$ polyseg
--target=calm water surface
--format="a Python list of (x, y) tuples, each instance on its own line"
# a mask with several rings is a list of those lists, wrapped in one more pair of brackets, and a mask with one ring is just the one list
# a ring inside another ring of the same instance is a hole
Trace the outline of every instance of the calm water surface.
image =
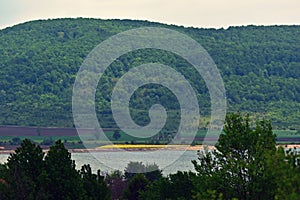
[[(195, 170), (191, 162), (191, 161), (197, 159), (197, 151), (191, 151), (169, 150), (164, 151), (155, 151), (151, 152), (137, 151), (127, 152), (129, 151), (115, 152), (107, 152), (85, 153), (72, 153), (72, 159), (74, 159), (76, 163), (77, 168), (80, 169), (83, 164), (90, 164), (95, 173), (99, 168), (103, 172), (110, 172), (116, 170), (124, 171), (125, 168), (130, 161), (137, 161), (142, 162), (145, 164), (152, 164), (154, 163), (158, 165), (160, 169), (162, 169), (164, 174), (176, 173), (178, 171), (184, 171)], [(5, 163), (9, 155), (5, 154), (0, 154), (0, 163)]]
[[(117, 152), (107, 152), (85, 153), (72, 153), (72, 159), (74, 159), (76, 163), (76, 166), (79, 170), (83, 164), (90, 164), (94, 173), (99, 169), (103, 172), (110, 172), (116, 170), (124, 171), (125, 168), (130, 161), (137, 161), (142, 162), (145, 164), (151, 164), (156, 163), (165, 175), (179, 171), (195, 171), (191, 161), (197, 159), (197, 151), (191, 151), (169, 150), (164, 151), (155, 151), (151, 152), (139, 151), (135, 151), (131, 152), (127, 151)], [(5, 163), (9, 155), (7, 154), (0, 154), (0, 163)], [(300, 153), (300, 149), (295, 150)]]

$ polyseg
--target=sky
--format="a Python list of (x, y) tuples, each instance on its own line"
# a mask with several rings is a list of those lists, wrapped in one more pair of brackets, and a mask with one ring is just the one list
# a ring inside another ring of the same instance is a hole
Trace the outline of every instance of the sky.
[(107, 19), (138, 19), (178, 25), (208, 28), (226, 28), (230, 26), (236, 26), (253, 24), (256, 25), (263, 25), (300, 24), (300, 0), (0, 0), (0, 29), (17, 24), (32, 20), (41, 19), (72, 17), (83, 17)]

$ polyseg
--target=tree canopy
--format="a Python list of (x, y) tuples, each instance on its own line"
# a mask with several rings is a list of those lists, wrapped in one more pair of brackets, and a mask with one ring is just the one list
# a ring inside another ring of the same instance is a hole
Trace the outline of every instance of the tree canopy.
[(89, 165), (84, 165), (81, 171), (76, 170), (74, 160), (71, 159), (71, 155), (60, 140), (53, 145), (45, 156), (40, 146), (33, 144), (30, 140), (26, 139), (22, 142), (20, 147), (16, 149), (15, 153), (11, 154), (5, 164), (0, 166), (0, 193), (0, 199), (8, 199), (12, 200), (27, 199), (46, 199), (50, 200), (59, 199), (87, 199), (91, 200), (102, 199), (110, 199), (110, 194), (108, 187), (104, 181), (104, 177), (99, 174), (96, 175), (92, 173)]
[[(272, 121), (274, 128), (293, 128), (299, 129), (300, 79), (300, 59), (299, 42), (300, 26), (254, 26), (230, 27), (226, 29), (211, 29), (189, 28), (143, 21), (125, 20), (103, 20), (78, 18), (74, 19), (39, 20), (26, 23), (0, 30), (0, 96), (1, 107), (0, 112), (0, 125), (22, 125), (73, 127), (71, 107), (72, 89), (76, 74), (80, 66), (87, 55), (94, 47), (104, 40), (113, 35), (129, 29), (146, 26), (165, 27), (184, 33), (196, 40), (207, 50), (217, 65), (224, 80), (227, 95), (228, 111), (234, 111), (247, 112), (258, 117), (264, 116)], [(110, 104), (110, 98), (112, 90), (119, 78), (131, 68), (150, 62), (158, 62), (172, 67), (184, 75), (196, 91), (202, 116), (207, 116), (210, 111), (210, 103), (209, 94), (202, 78), (184, 59), (170, 52), (146, 49), (132, 52), (122, 56), (111, 65), (99, 82), (96, 94), (96, 110), (102, 127), (117, 127), (111, 115)], [(165, 127), (166, 131), (175, 130), (174, 124), (179, 120), (179, 105), (174, 95), (165, 87), (147, 85), (138, 89), (131, 98), (130, 109), (133, 119), (140, 125), (149, 123), (148, 110), (154, 103), (160, 103), (166, 107), (169, 119)]]
[[(282, 152), (282, 148), (276, 149), (275, 136), (272, 132), (272, 128), (270, 122), (263, 120), (257, 122), (255, 126), (251, 126), (248, 116), (245, 117), (239, 114), (231, 114), (227, 116), (223, 134), (221, 135), (214, 151), (205, 151), (200, 152), (198, 161), (193, 161), (197, 176), (195, 184), (195, 194), (198, 199), (210, 199), (219, 197), (223, 199), (242, 199), (246, 200), (267, 199), (274, 199), (279, 196), (283, 197), (278, 193), (283, 184), (279, 180), (278, 172), (282, 172), (286, 170), (283, 166), (289, 165), (284, 158), (285, 156)], [(299, 169), (299, 165), (294, 163), (292, 171), (295, 172)], [(274, 165), (280, 164), (277, 172), (274, 171)], [(278, 155), (284, 156), (279, 161)], [(299, 186), (292, 186), (288, 189), (295, 188)], [(294, 154), (292, 157), (295, 161), (296, 158)], [(294, 178), (299, 175), (294, 174)], [(283, 199), (288, 199), (286, 195)], [(293, 178), (288, 180), (293, 181)]]
[(241, 200), (274, 199), (299, 199), (300, 182), (299, 175), (300, 163), (299, 154), (291, 149), (288, 153), (282, 147), (276, 148), (275, 137), (272, 132), (270, 122), (265, 120), (257, 121), (254, 125), (248, 117), (240, 114), (229, 114), (226, 118), (226, 123), (224, 128), (224, 132), (219, 139), (215, 150), (206, 149), (198, 152), (198, 160), (192, 161), (196, 172), (178, 172), (150, 183), (140, 192), (139, 199), (180, 199), (217, 200), (226, 199), (230, 200), (237, 199)]

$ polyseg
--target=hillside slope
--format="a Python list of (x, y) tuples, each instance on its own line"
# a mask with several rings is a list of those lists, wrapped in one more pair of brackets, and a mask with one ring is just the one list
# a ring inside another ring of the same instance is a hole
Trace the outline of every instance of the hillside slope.
[[(17, 25), (0, 31), (0, 125), (22, 125), (72, 127), (73, 123), (71, 107), (72, 89), (76, 74), (82, 62), (90, 51), (102, 41), (115, 34), (130, 29), (145, 26), (154, 26), (170, 28), (186, 34), (200, 43), (209, 53), (217, 65), (224, 80), (227, 94), (228, 110), (252, 113), (256, 117), (264, 116), (271, 119), (275, 128), (285, 128), (300, 129), (300, 26), (259, 26), (231, 27), (227, 29), (207, 29), (187, 28), (144, 21), (81, 19), (72, 19), (40, 20)], [(198, 92), (198, 97), (201, 104), (201, 114), (209, 115), (209, 96), (203, 80), (197, 76), (185, 60), (169, 52), (159, 51), (141, 50), (124, 55), (114, 63), (106, 73), (106, 78), (100, 81), (98, 88), (96, 103), (99, 119), (104, 127), (111, 127), (116, 126), (110, 116), (109, 99), (113, 87), (118, 79), (131, 68), (147, 62), (159, 62), (170, 65), (185, 75)], [(140, 124), (147, 124), (148, 119), (146, 110), (154, 103), (161, 103), (168, 108), (171, 119), (178, 120), (178, 103), (173, 95), (164, 88), (156, 86), (154, 88), (144, 87), (137, 91), (131, 103), (133, 118)], [(169, 129), (173, 129), (174, 121), (169, 121)], [(204, 121), (201, 126), (206, 126)]]

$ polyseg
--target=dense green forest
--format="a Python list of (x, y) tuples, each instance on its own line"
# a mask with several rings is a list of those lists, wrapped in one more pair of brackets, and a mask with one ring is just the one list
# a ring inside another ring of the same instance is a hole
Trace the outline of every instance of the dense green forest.
[[(72, 89), (76, 74), (88, 53), (101, 42), (113, 35), (126, 30), (146, 26), (165, 27), (184, 33), (199, 42), (209, 53), (217, 65), (223, 78), (227, 95), (228, 111), (248, 112), (253, 117), (264, 117), (272, 120), (274, 129), (299, 129), (300, 113), (300, 26), (258, 26), (230, 27), (226, 29), (211, 29), (189, 28), (142, 21), (85, 19), (84, 18), (72, 19), (40, 20), (25, 23), (1, 30), (0, 37), (0, 124), (5, 125), (51, 126), (68, 127), (73, 127), (72, 110)], [(131, 68), (149, 62), (159, 62), (173, 67), (184, 75), (196, 90), (202, 116), (209, 116), (210, 108), (209, 94), (203, 80), (185, 60), (169, 52), (148, 49), (132, 52), (122, 56), (111, 65), (99, 83), (96, 95), (96, 108), (99, 119), (103, 127), (116, 127), (111, 117), (110, 102), (111, 92), (118, 79)], [(131, 113), (135, 121), (139, 124), (145, 124), (149, 121), (147, 110), (155, 103), (161, 103), (167, 108), (169, 120), (166, 125), (166, 129), (171, 130), (175, 129), (173, 120), (179, 120), (178, 103), (174, 95), (164, 87), (148, 85), (139, 89), (131, 99)], [(205, 119), (200, 126), (204, 127), (207, 125)]]

